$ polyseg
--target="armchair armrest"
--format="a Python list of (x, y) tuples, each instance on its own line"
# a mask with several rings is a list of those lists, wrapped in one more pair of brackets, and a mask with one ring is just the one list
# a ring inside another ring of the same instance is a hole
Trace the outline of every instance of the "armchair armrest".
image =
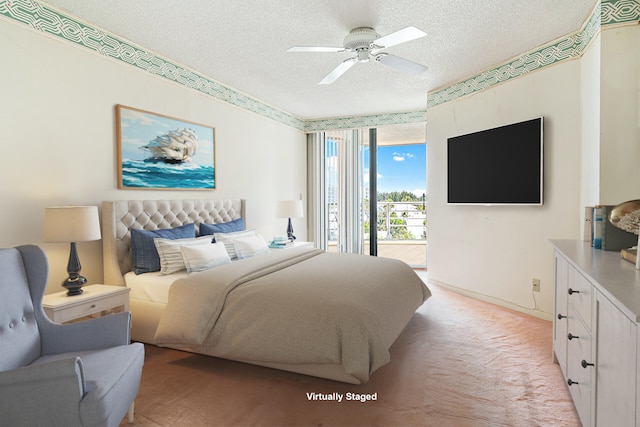
[(67, 324), (58, 324), (51, 322), (47, 322), (46, 326), (40, 323), (41, 329), (42, 355), (60, 353), (102, 349), (122, 345), (128, 345), (130, 341), (130, 324), (131, 316), (130, 312), (123, 312), (79, 322)]
[(61, 360), (22, 367), (11, 370), (0, 372), (0, 424), (5, 425), (76, 425), (75, 419), (79, 419), (79, 404), (86, 390), (83, 367), (80, 358), (71, 357)]

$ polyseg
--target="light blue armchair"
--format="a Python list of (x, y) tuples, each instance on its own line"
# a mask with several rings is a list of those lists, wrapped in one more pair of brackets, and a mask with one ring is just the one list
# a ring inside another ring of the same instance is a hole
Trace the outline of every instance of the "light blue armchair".
[(144, 360), (144, 346), (139, 343), (129, 344), (130, 313), (125, 312), (71, 324), (60, 325), (50, 321), (41, 306), (48, 275), (48, 264), (46, 256), (40, 247), (29, 245), (15, 248), (0, 249), (0, 426), (118, 426), (129, 410), (129, 422), (133, 421), (133, 403), (138, 392)]

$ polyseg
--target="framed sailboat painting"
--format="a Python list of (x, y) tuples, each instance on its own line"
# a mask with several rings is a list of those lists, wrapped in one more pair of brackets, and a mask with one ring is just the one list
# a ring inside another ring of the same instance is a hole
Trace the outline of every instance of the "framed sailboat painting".
[(212, 190), (216, 188), (215, 169), (215, 128), (122, 105), (116, 105), (116, 125), (118, 160), (118, 189), (194, 190)]

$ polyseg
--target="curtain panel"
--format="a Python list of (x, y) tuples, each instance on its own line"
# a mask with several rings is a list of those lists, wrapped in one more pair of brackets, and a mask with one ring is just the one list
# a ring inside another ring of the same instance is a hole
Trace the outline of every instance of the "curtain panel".
[(365, 164), (364, 148), (360, 130), (342, 130), (338, 131), (312, 133), (308, 135), (308, 175), (309, 213), (309, 234), (314, 240), (319, 248), (327, 250), (330, 242), (337, 245), (338, 252), (362, 253), (364, 245), (363, 213), (364, 178)]

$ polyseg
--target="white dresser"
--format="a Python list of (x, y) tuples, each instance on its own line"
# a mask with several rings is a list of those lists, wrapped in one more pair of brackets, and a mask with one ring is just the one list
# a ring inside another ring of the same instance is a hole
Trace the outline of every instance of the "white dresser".
[(633, 264), (622, 259), (619, 252), (595, 250), (587, 242), (568, 240), (553, 240), (555, 265), (555, 304), (553, 328), (553, 358), (560, 365), (581, 420), (584, 426), (640, 426), (640, 404), (636, 403), (640, 397), (640, 272)]

